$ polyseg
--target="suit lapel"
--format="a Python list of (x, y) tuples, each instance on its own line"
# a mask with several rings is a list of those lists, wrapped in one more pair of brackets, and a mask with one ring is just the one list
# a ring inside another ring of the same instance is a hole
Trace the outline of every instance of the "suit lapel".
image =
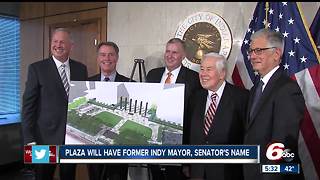
[(126, 82), (126, 79), (121, 75), (117, 72), (116, 71), (115, 82)]
[(160, 83), (162, 78), (162, 76), (165, 70), (165, 67), (161, 67), (163, 68), (160, 68), (155, 71), (154, 70), (153, 77), (152, 79), (151, 77), (151, 82)]
[(204, 136), (204, 129), (203, 131), (204, 126), (206, 111), (206, 104), (208, 93), (208, 91), (203, 89), (200, 97), (198, 103), (199, 103), (198, 114), (199, 112), (198, 116), (200, 119), (201, 126), (199, 127), (201, 127), (201, 131), (203, 134)]
[(116, 71), (115, 82), (120, 82), (121, 81), (120, 77), (121, 78), (117, 72)]
[(229, 104), (231, 96), (229, 92), (230, 88), (228, 83), (226, 83), (225, 88), (224, 88), (222, 96), (221, 95), (220, 100), (216, 110), (215, 119), (214, 117), (213, 123), (209, 131), (209, 135), (214, 132), (218, 130), (217, 127), (221, 127), (220, 124), (221, 123), (223, 124), (227, 122), (221, 121), (221, 119), (223, 120), (227, 109), (229, 109)]
[(257, 87), (258, 83), (257, 84), (259, 78), (260, 77), (256, 78), (255, 83), (255, 85), (251, 88), (249, 96), (248, 106), (246, 114), (247, 119), (247, 123), (248, 125), (251, 120), (250, 117), (250, 113), (253, 101), (254, 95), (254, 93)]
[(256, 106), (254, 114), (252, 115), (252, 119), (250, 119), (250, 111), (252, 103), (254, 92), (253, 90), (251, 94), (250, 95), (250, 101), (249, 112), (249, 116), (247, 116), (249, 120), (249, 126), (252, 124), (258, 114), (258, 113), (263, 106), (268, 100), (268, 98), (273, 92), (273, 91), (277, 89), (276, 85), (277, 83), (277, 81), (280, 77), (282, 72), (283, 71), (279, 68), (271, 77), (268, 82), (264, 89), (260, 99)]
[(49, 62), (50, 66), (49, 71), (52, 71), (47, 73), (54, 75), (52, 77), (54, 81), (55, 82), (56, 82), (61, 93), (63, 93), (65, 98), (67, 99), (68, 98), (63, 85), (59, 72), (56, 65), (54, 61), (51, 56), (51, 58), (49, 58)]
[(184, 66), (181, 66), (181, 68), (178, 74), (178, 76), (176, 80), (176, 83), (184, 83), (186, 79), (185, 74), (186, 74), (186, 70)]
[(77, 77), (78, 76), (78, 72), (76, 67), (75, 66), (75, 62), (74, 61), (70, 59), (69, 61), (70, 69), (70, 81), (74, 80), (76, 76)]

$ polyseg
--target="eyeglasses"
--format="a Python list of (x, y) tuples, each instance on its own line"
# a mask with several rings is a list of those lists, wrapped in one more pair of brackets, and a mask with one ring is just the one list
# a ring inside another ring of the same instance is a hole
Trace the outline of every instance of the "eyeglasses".
[(248, 51), (248, 55), (251, 55), (253, 52), (257, 55), (261, 55), (264, 50), (266, 50), (275, 48), (277, 47), (268, 47), (266, 48), (261, 48), (249, 49)]

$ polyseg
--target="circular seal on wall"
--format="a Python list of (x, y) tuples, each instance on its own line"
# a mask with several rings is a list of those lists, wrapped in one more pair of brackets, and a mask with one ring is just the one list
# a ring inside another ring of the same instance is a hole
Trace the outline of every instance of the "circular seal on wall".
[(215, 52), (220, 54), (227, 58), (231, 52), (232, 44), (232, 35), (229, 27), (225, 20), (217, 14), (209, 12), (199, 12), (194, 14), (187, 17), (179, 26), (175, 34), (175, 37), (184, 40), (186, 44), (186, 58), (182, 62), (185, 67), (192, 69), (198, 72), (200, 68), (201, 59), (204, 54), (211, 52)]

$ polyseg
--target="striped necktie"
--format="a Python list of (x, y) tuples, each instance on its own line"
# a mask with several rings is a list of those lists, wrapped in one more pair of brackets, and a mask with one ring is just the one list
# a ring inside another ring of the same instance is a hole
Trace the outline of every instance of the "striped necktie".
[(63, 64), (60, 66), (61, 70), (61, 77), (63, 84), (65, 90), (67, 94), (68, 97), (69, 94), (69, 87), (70, 89), (69, 83), (67, 77), (65, 68), (66, 66), (67, 65)]
[(205, 135), (209, 135), (208, 134), (211, 127), (212, 126), (216, 111), (217, 105), (217, 101), (216, 103), (217, 98), (217, 94), (215, 93), (214, 92), (211, 96), (211, 103), (206, 113), (204, 127), (204, 131)]

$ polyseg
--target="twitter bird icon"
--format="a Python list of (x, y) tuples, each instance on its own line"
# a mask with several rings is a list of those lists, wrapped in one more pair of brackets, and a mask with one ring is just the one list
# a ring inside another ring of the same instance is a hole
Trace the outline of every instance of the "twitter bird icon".
[(44, 164), (45, 163), (49, 163), (49, 146), (41, 145), (35, 145), (37, 146), (32, 146), (32, 163), (40, 163)]
[(36, 157), (34, 158), (38, 159), (42, 159), (45, 155), (46, 151), (45, 149), (41, 149), (40, 151), (35, 150), (35, 153)]

